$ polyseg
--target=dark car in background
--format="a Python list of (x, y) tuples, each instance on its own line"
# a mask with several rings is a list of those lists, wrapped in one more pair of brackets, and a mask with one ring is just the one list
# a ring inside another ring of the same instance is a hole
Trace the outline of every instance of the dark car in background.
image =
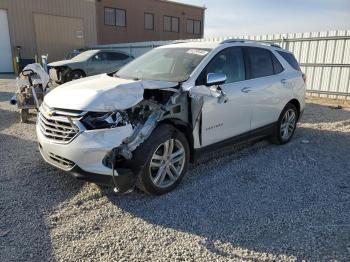
[(61, 84), (67, 82), (77, 79), (85, 77), (99, 74), (104, 73), (108, 73), (116, 71), (129, 62), (134, 59), (134, 57), (126, 53), (120, 51), (108, 50), (88, 50), (77, 55), (71, 59), (51, 63), (48, 65), (50, 69), (49, 70), (50, 78), (54, 81)]

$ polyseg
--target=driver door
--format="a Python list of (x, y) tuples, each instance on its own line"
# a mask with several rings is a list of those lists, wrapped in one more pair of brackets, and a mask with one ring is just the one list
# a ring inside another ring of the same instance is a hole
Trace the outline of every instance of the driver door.
[(220, 85), (221, 89), (226, 93), (228, 100), (226, 103), (219, 103), (217, 98), (209, 96), (205, 96), (202, 111), (202, 147), (222, 141), (250, 131), (251, 127), (252, 109), (252, 99), (248, 92), (246, 94), (245, 78), (245, 67), (244, 63), (243, 52), (240, 47), (230, 47), (219, 52), (209, 63), (202, 73), (197, 81), (200, 86), (206, 83), (206, 77), (208, 73), (224, 73), (227, 77), (226, 82), (222, 85)]
[(109, 73), (110, 71), (110, 64), (108, 60), (108, 56), (107, 52), (100, 52), (96, 54), (88, 61), (87, 72), (89, 76), (104, 73)]

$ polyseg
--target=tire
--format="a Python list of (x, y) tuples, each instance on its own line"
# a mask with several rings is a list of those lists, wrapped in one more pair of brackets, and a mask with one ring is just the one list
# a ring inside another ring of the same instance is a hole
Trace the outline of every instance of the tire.
[(282, 145), (288, 143), (292, 138), (295, 132), (297, 125), (298, 116), (298, 112), (296, 108), (293, 104), (289, 103), (288, 103), (283, 110), (279, 118), (278, 123), (274, 132), (274, 133), (271, 138), (271, 142), (278, 145)]
[(84, 71), (83, 73), (81, 70), (74, 70), (69, 72), (68, 73), (66, 78), (66, 82), (68, 82), (79, 79), (85, 77)]
[(29, 114), (29, 109), (20, 109), (20, 117), (21, 123), (26, 123), (28, 122)]
[[(152, 195), (159, 195), (167, 193), (177, 187), (187, 170), (190, 156), (190, 151), (188, 142), (185, 135), (170, 125), (161, 125), (156, 128), (148, 139), (138, 148), (133, 152), (134, 156), (135, 162), (142, 166), (138, 179), (137, 186), (143, 191)], [(172, 158), (169, 153), (171, 149)]]

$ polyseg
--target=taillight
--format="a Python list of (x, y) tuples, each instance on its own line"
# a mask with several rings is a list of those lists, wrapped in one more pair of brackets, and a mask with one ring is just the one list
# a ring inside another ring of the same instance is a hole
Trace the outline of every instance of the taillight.
[(307, 78), (306, 73), (305, 75), (303, 72), (302, 77), (303, 80), (305, 84), (307, 80)]

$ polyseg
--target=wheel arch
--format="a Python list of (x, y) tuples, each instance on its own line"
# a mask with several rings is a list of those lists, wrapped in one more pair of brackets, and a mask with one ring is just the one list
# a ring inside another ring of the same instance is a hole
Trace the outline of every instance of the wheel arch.
[(174, 118), (170, 118), (162, 121), (158, 124), (168, 124), (172, 126), (177, 130), (183, 133), (185, 136), (189, 144), (190, 152), (190, 162), (193, 162), (194, 158), (194, 142), (192, 130), (191, 126), (187, 123), (182, 120)]
[(65, 71), (64, 78), (64, 83), (68, 82), (69, 80), (69, 78), (72, 73), (77, 71), (82, 73), (84, 78), (85, 77), (88, 75), (84, 72), (85, 71), (79, 68), (74, 69), (71, 67), (67, 67), (67, 70)]
[(294, 105), (296, 107), (298, 115), (298, 119), (299, 121), (301, 111), (301, 107), (300, 102), (296, 99), (295, 98), (291, 100), (286, 104), (290, 104), (289, 103)]
[(87, 76), (86, 72), (82, 69), (81, 68), (77, 68), (75, 69), (71, 68), (70, 71), (71, 72), (77, 71), (81, 72), (84, 76), (85, 78)]

